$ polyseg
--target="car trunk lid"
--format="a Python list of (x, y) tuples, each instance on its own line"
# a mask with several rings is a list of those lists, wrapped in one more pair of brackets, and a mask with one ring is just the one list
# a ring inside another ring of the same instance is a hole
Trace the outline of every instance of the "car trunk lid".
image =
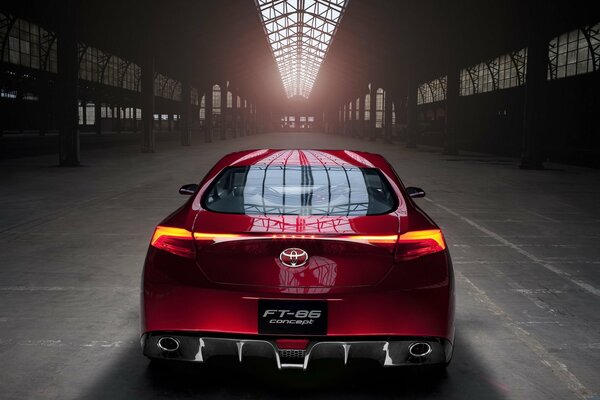
[[(350, 217), (342, 216), (254, 216), (234, 214), (221, 214), (201, 210), (194, 226), (194, 234), (197, 251), (197, 264), (210, 280), (216, 283), (233, 285), (271, 287), (291, 292), (295, 289), (309, 289), (312, 293), (326, 292), (329, 288), (373, 286), (383, 279), (393, 264), (393, 253), (399, 228), (399, 218), (394, 214)], [(302, 259), (306, 252), (307, 260)]]

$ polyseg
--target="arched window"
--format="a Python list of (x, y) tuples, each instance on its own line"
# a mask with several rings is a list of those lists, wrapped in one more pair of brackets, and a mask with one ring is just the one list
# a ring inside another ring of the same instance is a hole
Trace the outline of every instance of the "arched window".
[(231, 91), (228, 91), (227, 94), (227, 108), (232, 108), (233, 106), (233, 96)]
[(396, 102), (392, 101), (392, 115), (391, 122), (392, 126), (395, 126), (396, 124), (396, 116), (395, 103)]
[(202, 122), (203, 121), (206, 119), (206, 97), (207, 96), (203, 95), (200, 102), (199, 118)]
[(385, 113), (385, 92), (382, 88), (378, 88), (376, 94), (376, 103), (375, 128), (382, 128), (384, 123)]
[(221, 89), (219, 85), (215, 84), (212, 89), (212, 98), (213, 102), (212, 107), (213, 115), (220, 115), (221, 113)]
[(190, 91), (190, 104), (197, 106), (199, 105), (198, 102), (198, 91), (196, 88), (192, 88)]
[(366, 121), (370, 121), (371, 111), (371, 96), (368, 92), (365, 96), (364, 113), (364, 120)]
[(348, 104), (349, 116), (349, 120), (353, 120), (353, 103), (351, 100)]

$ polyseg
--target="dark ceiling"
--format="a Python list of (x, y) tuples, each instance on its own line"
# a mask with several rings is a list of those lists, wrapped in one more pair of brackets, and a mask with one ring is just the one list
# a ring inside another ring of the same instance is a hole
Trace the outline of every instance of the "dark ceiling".
[(430, 79), (443, 75), (450, 55), (458, 57), (465, 66), (524, 47), (533, 17), (543, 20), (549, 37), (587, 22), (596, 22), (600, 17), (597, 1), (516, 0), (494, 1), (464, 0), (457, 1), (413, 0), (349, 0), (349, 4), (316, 82), (310, 101), (286, 101), (282, 85), (253, 0), (102, 0), (49, 0), (12, 0), (5, 6), (16, 15), (33, 21), (50, 29), (57, 29), (60, 11), (68, 7), (75, 10), (79, 40), (129, 60), (140, 62), (145, 52), (151, 51), (155, 56), (157, 71), (176, 78), (188, 72), (196, 86), (205, 86), (214, 81), (230, 81), (244, 95), (262, 105), (277, 110), (288, 108), (326, 109), (364, 93), (370, 81), (392, 89), (400, 95), (406, 86), (408, 68), (412, 63), (421, 79)]

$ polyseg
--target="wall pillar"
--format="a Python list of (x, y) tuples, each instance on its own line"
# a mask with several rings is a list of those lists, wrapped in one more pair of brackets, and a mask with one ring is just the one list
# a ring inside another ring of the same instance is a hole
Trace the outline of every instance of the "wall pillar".
[(522, 152), (520, 168), (525, 169), (544, 169), (543, 162), (545, 156), (544, 135), (546, 107), (547, 65), (547, 43), (544, 36), (544, 28), (542, 11), (544, 7), (540, 0), (530, 4), (530, 22), (528, 36), (528, 46), (525, 92), (523, 128), (523, 137)]
[(392, 99), (391, 94), (387, 89), (384, 93), (384, 110), (383, 129), (383, 133), (384, 143), (392, 143)]
[(78, 129), (78, 70), (79, 66), (75, 11), (76, 3), (72, 1), (66, 1), (59, 13), (60, 21), (57, 31), (58, 45), (58, 82), (61, 99), (59, 107), (59, 166), (78, 166), (80, 162), (80, 139)]
[(101, 120), (102, 114), (101, 116), (102, 103), (99, 98), (97, 95), (94, 101), (95, 122), (95, 130), (96, 134), (100, 135), (102, 131), (101, 124)]
[(228, 115), (227, 101), (228, 89), (227, 82), (220, 84), (221, 90), (221, 108), (220, 121), (221, 119), (220, 128), (220, 140), (227, 140), (227, 113)]
[(208, 143), (212, 142), (213, 130), (213, 92), (212, 85), (208, 83), (205, 98), (205, 142)]
[(232, 128), (232, 134), (234, 138), (238, 136), (238, 114), (237, 99), (238, 93), (236, 89), (232, 87), (231, 93), (232, 91), (232, 106), (231, 110)]
[(181, 144), (183, 146), (190, 146), (191, 144), (190, 114), (191, 110), (191, 86), (188, 77), (182, 80), (182, 90), (181, 95), (180, 116), (179, 125)]
[(154, 88), (154, 79), (155, 73), (154, 56), (150, 53), (151, 49), (146, 49), (148, 53), (144, 55), (141, 67), (141, 82), (142, 112), (142, 152), (147, 153), (153, 153), (155, 149), (154, 114), (155, 105)]
[(407, 113), (407, 139), (406, 148), (417, 148), (417, 129), (418, 125), (417, 116), (417, 95), (418, 87), (416, 79), (414, 73), (409, 77), (408, 86)]
[(371, 84), (370, 93), (371, 93), (370, 98), (370, 119), (368, 125), (368, 136), (370, 141), (376, 141), (376, 132), (377, 110), (376, 106), (377, 92), (377, 88)]
[(446, 111), (446, 129), (444, 143), (444, 154), (453, 155), (458, 155), (459, 153), (457, 142), (458, 131), (459, 127), (459, 110), (460, 80), (460, 68), (457, 63), (452, 60), (451, 66), (448, 72), (447, 77)]

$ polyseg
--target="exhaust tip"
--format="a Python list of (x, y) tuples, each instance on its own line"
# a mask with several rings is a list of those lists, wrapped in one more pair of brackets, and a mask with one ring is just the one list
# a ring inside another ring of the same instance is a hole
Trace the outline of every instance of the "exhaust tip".
[(173, 352), (179, 349), (180, 345), (179, 341), (175, 338), (166, 336), (168, 337), (162, 337), (158, 340), (157, 345), (161, 350), (168, 352)]
[(408, 348), (409, 354), (414, 357), (418, 357), (418, 358), (426, 356), (432, 352), (432, 348), (430, 344), (425, 342), (416, 342), (411, 344)]

